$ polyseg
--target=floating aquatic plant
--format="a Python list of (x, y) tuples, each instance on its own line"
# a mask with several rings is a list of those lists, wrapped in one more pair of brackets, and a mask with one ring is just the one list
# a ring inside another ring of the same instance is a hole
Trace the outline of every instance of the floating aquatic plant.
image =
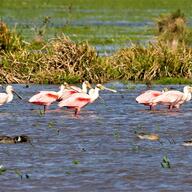
[(48, 124), (48, 128), (53, 128), (57, 133), (58, 135), (60, 132), (61, 131), (57, 128), (56, 127), (56, 121), (50, 121)]
[(39, 110), (39, 114), (41, 117), (45, 115), (45, 111), (43, 110)]
[(65, 174), (69, 175), (73, 174), (69, 171), (66, 171)]
[(120, 138), (120, 134), (118, 129), (115, 129), (113, 133), (114, 138), (117, 140)]
[(170, 161), (166, 155), (165, 155), (162, 160), (161, 165), (163, 168), (171, 168)]
[(74, 160), (73, 159), (72, 164), (77, 165), (81, 162), (78, 160)]

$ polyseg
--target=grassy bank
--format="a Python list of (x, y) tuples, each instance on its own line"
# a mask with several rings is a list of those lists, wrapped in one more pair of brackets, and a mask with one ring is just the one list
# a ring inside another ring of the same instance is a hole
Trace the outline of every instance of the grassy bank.
[[(99, 56), (95, 48), (85, 41), (73, 42), (68, 36), (62, 35), (56, 37), (48, 40), (45, 39), (43, 33), (39, 32), (31, 42), (26, 42), (24, 38), (15, 30), (10, 30), (4, 22), (0, 22), (0, 83), (49, 83), (60, 84), (66, 81), (72, 83), (80, 82), (86, 79), (91, 82), (106, 82), (111, 80), (134, 81), (148, 82), (147, 81), (165, 82), (173, 80), (173, 82), (184, 82), (188, 83), (192, 76), (192, 49), (190, 43), (191, 32), (187, 28), (185, 18), (181, 12), (178, 11), (170, 15), (162, 17), (158, 22), (160, 27), (159, 34), (156, 42), (150, 43), (144, 46), (139, 44), (133, 44), (129, 47), (118, 50), (109, 56)], [(48, 17), (42, 26), (45, 27), (48, 21)]]
[(150, 44), (146, 47), (139, 45), (133, 45), (128, 48), (119, 50), (110, 56), (102, 57), (98, 56), (96, 50), (86, 42), (75, 43), (65, 36), (61, 36), (44, 45), (39, 50), (33, 50), (27, 46), (21, 47), (23, 49), (2, 51), (0, 53), (0, 83), (61, 83), (65, 81), (74, 83), (83, 81), (85, 79), (91, 82), (106, 82), (112, 80), (123, 80), (124, 82), (128, 80), (137, 81), (152, 81), (167, 78), (172, 79), (170, 78), (191, 79), (192, 77), (192, 49), (184, 46), (174, 51), (170, 50), (166, 45), (158, 44)]

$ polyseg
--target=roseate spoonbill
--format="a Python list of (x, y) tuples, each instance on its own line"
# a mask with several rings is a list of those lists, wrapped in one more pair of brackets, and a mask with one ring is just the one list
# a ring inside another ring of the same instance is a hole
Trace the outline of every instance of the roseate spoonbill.
[(80, 111), (82, 107), (86, 106), (87, 104), (92, 103), (99, 97), (99, 91), (102, 90), (108, 90), (114, 92), (116, 92), (116, 90), (110, 89), (100, 84), (97, 84), (95, 88), (96, 89), (90, 89), (88, 94), (81, 92), (83, 93), (75, 93), (66, 99), (63, 100), (59, 102), (58, 106), (61, 107), (65, 107), (73, 109), (75, 109), (75, 115), (79, 114)]
[(21, 100), (22, 98), (22, 97), (16, 93), (11, 85), (8, 85), (6, 88), (6, 93), (0, 93), (0, 105), (1, 105), (11, 102), (13, 99), (13, 93), (17, 95)]
[(89, 88), (91, 89), (92, 88), (91, 84), (87, 81), (84, 81), (82, 84), (82, 88), (76, 86), (70, 85), (70, 88), (77, 91), (78, 92), (82, 92), (87, 93), (88, 90), (86, 89)]
[(150, 111), (152, 108), (152, 104), (150, 103), (151, 99), (152, 99), (162, 94), (162, 92), (160, 91), (152, 90), (148, 90), (146, 91), (137, 97), (136, 98), (136, 102), (139, 102), (137, 103), (142, 104), (150, 107)]
[(183, 88), (183, 92), (175, 90), (172, 90), (165, 92), (159, 96), (155, 97), (156, 98), (151, 99), (150, 103), (152, 106), (156, 106), (158, 104), (168, 105), (170, 110), (172, 110), (172, 108), (176, 108), (179, 109), (180, 105), (181, 105), (185, 102), (190, 100), (191, 99), (192, 87), (188, 86), (186, 86)]
[(84, 81), (82, 84), (82, 90), (81, 88), (76, 86), (66, 84), (68, 85), (67, 89), (64, 90), (62, 96), (61, 95), (61, 100), (63, 100), (67, 98), (73, 94), (76, 93), (82, 93), (80, 92), (87, 93), (88, 91), (87, 87), (88, 88), (92, 89), (90, 88), (92, 88), (91, 84), (87, 81)]
[(62, 85), (58, 88), (61, 89), (57, 92), (53, 91), (41, 91), (33, 96), (29, 99), (29, 102), (36, 105), (43, 105), (44, 107), (44, 113), (48, 107), (49, 106), (54, 102), (60, 100), (61, 97), (65, 89), (66, 85)]

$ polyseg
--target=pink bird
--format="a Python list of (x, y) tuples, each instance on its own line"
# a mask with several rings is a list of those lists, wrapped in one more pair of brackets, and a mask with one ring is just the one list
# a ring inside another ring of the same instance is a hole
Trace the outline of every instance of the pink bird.
[(65, 87), (66, 86), (62, 85), (61, 84), (60, 89), (58, 92), (52, 91), (41, 91), (33, 96), (29, 99), (29, 102), (34, 104), (37, 105), (43, 105), (44, 107), (44, 112), (46, 111), (47, 107), (51, 105), (54, 102), (59, 100), (62, 95), (65, 88)]
[(152, 103), (151, 105), (150, 101), (163, 93), (164, 92), (153, 90), (148, 90), (146, 91), (137, 97), (136, 100), (139, 104), (142, 104), (150, 107), (150, 111), (152, 108)]
[(92, 103), (99, 97), (99, 91), (102, 90), (108, 90), (114, 92), (116, 92), (116, 90), (111, 89), (107, 88), (100, 84), (97, 84), (95, 88), (96, 89), (90, 89), (90, 90), (88, 94), (86, 93), (80, 92), (82, 93), (75, 93), (66, 99), (63, 100), (59, 102), (58, 106), (61, 107), (66, 107), (71, 109), (75, 109), (75, 115), (79, 114), (80, 111), (82, 107), (86, 106), (87, 104)]
[(89, 88), (91, 89), (92, 88), (90, 83), (88, 81), (84, 81), (82, 84), (82, 88), (72, 85), (70, 85), (70, 88), (74, 90), (76, 90), (76, 92), (80, 92), (87, 93), (88, 90), (86, 89)]
[(176, 90), (172, 90), (165, 92), (159, 96), (152, 99), (151, 99), (150, 103), (152, 106), (156, 106), (158, 104), (168, 105), (170, 110), (172, 110), (172, 108), (176, 108), (179, 109), (180, 105), (181, 105), (185, 102), (190, 100), (191, 99), (192, 87), (188, 86), (186, 86), (183, 88), (183, 92), (178, 91)]
[(73, 94), (76, 93), (87, 93), (88, 90), (86, 89), (89, 88), (91, 89), (92, 88), (89, 82), (88, 81), (84, 81), (82, 84), (82, 90), (81, 88), (76, 86), (70, 85), (67, 84), (67, 89), (64, 90), (62, 95), (60, 99), (63, 100), (67, 98)]

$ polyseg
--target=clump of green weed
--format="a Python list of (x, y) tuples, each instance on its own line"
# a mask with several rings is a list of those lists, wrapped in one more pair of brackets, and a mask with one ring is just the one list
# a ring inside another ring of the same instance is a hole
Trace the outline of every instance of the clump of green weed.
[(17, 33), (16, 34), (16, 30), (12, 30), (12, 32), (3, 21), (0, 21), (0, 51), (14, 51), (22, 49), (22, 48), (24, 45), (22, 41), (22, 40), (21, 36)]
[(115, 54), (111, 56), (110, 61), (114, 68), (118, 69), (120, 75), (120, 79), (134, 80), (138, 81), (141, 80), (148, 81), (155, 80), (159, 79), (163, 77), (169, 77), (192, 78), (191, 58), (192, 60), (192, 49), (188, 47), (184, 46), (180, 47), (174, 52), (166, 45), (162, 43), (156, 44), (150, 44), (146, 47), (139, 45), (133, 45), (132, 47), (119, 50)]
[(166, 155), (165, 155), (162, 160), (161, 165), (163, 168), (171, 168), (171, 166), (170, 161)]
[(187, 22), (185, 17), (183, 13), (179, 10), (176, 11), (170, 14), (162, 15), (157, 19), (158, 35), (158, 40), (165, 43), (166, 44), (172, 49), (174, 50), (177, 49), (179, 44), (186, 44), (189, 39), (190, 33), (188, 29), (187, 28)]

